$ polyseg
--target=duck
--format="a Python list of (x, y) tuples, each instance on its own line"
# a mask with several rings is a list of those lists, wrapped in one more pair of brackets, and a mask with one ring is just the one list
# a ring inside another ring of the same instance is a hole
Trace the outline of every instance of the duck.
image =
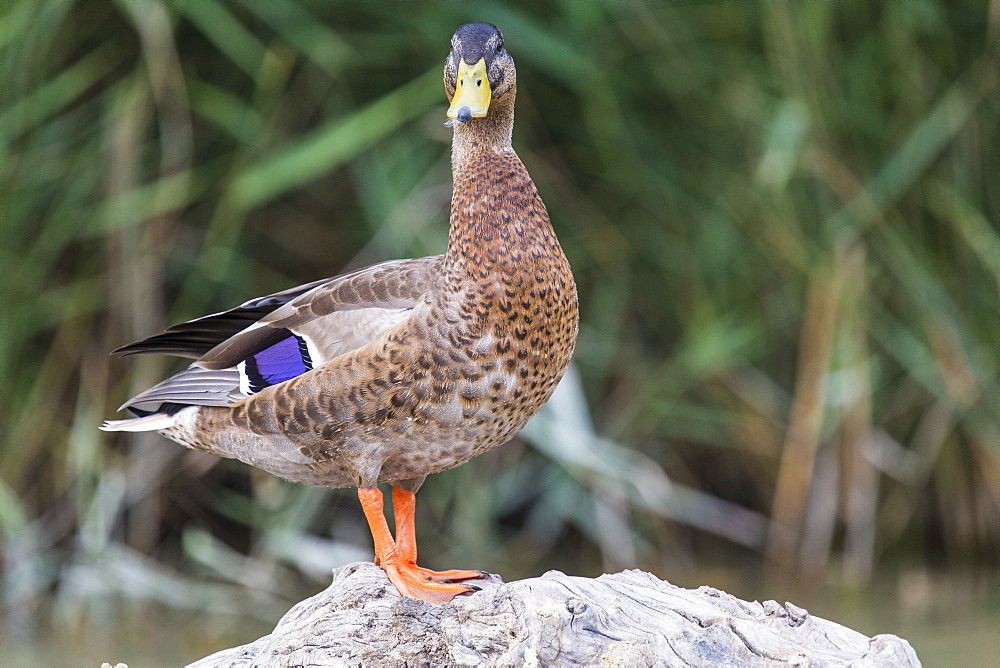
[[(185, 447), (241, 461), (295, 483), (331, 488), (355, 488), (373, 538), (375, 559), (399, 594), (439, 605), (480, 588), (473, 582), (485, 576), (483, 571), (458, 569), (436, 571), (416, 565), (415, 496), (428, 475), (450, 469), (509, 441), (552, 395), (574, 352), (579, 324), (577, 287), (536, 186), (512, 146), (517, 71), (498, 27), (477, 21), (460, 26), (452, 36), (443, 72), (448, 124), (453, 130), (451, 160), (453, 185), (446, 252), (438, 256), (391, 260), (247, 301), (237, 307), (170, 327), (162, 333), (121, 347), (111, 354), (166, 354), (195, 360), (185, 369), (126, 401), (119, 410), (129, 409), (133, 417), (103, 422), (103, 431), (157, 432)], [(380, 484), (391, 485), (395, 533), (388, 528)]]

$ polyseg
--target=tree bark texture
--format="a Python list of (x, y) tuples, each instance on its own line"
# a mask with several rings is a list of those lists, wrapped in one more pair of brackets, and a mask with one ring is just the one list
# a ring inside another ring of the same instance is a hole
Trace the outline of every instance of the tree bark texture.
[(788, 604), (748, 602), (707, 586), (692, 590), (677, 587), (644, 572), (633, 570), (591, 579), (551, 571), (540, 577), (505, 584), (495, 575), (481, 584), (482, 590), (438, 607), (399, 595), (380, 568), (371, 563), (355, 563), (335, 570), (332, 583), (326, 590), (293, 606), (270, 634), (250, 644), (216, 653), (191, 665), (200, 668), (231, 666), (346, 666), (482, 665), (497, 666), (809, 666), (920, 666), (919, 660), (907, 641), (892, 635), (867, 636)]

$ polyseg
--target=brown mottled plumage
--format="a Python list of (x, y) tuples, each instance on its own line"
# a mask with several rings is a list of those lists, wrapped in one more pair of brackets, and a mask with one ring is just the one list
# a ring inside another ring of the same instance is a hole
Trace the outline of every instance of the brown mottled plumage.
[[(535, 186), (511, 146), (516, 80), (514, 66), (498, 29), (488, 24), (467, 24), (456, 31), (443, 76), (453, 121), (453, 193), (448, 248), (444, 256), (393, 261), (249, 302), (238, 308), (173, 327), (164, 334), (124, 347), (120, 352), (163, 352), (196, 358), (194, 365), (126, 403), (141, 417), (105, 423), (107, 430), (156, 430), (185, 446), (237, 459), (296, 482), (325, 487), (357, 487), (376, 542), (376, 557), (401, 593), (440, 603), (472, 588), (457, 581), (478, 577), (478, 571), (428, 571), (417, 566), (412, 520), (414, 494), (428, 474), (449, 469), (512, 438), (551, 395), (573, 352), (579, 323), (574, 279)], [(394, 540), (385, 523), (378, 483), (393, 483), (398, 529)], [(155, 405), (151, 411), (137, 408), (139, 404)]]

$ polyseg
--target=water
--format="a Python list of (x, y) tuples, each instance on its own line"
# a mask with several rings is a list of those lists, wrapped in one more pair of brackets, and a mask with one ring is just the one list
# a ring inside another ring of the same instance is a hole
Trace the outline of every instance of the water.
[[(925, 666), (1000, 666), (1000, 576), (994, 572), (933, 573), (918, 569), (880, 576), (873, 586), (863, 589), (828, 587), (809, 590), (759, 578), (734, 569), (718, 569), (697, 574), (698, 583), (686, 582), (682, 585), (710, 584), (746, 599), (790, 601), (814, 614), (870, 635), (892, 633), (908, 640)], [(182, 665), (222, 649), (250, 642), (269, 632), (291, 602), (276, 604), (272, 601), (254, 615), (207, 613), (165, 607), (159, 604), (109, 601), (99, 616), (92, 612), (88, 618), (66, 619), (60, 625), (37, 630), (34, 636), (4, 634), (0, 643), (0, 666), (43, 666), (115, 664), (120, 661), (132, 666)], [(302, 598), (319, 589), (301, 591)]]

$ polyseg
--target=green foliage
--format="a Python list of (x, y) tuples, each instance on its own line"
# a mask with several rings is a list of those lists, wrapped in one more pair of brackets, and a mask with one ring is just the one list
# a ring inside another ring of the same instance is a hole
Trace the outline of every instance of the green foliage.
[(496, 22), (519, 66), (515, 146), (539, 186), (580, 284), (583, 319), (575, 371), (521, 440), (429, 481), (421, 494), (421, 551), (428, 566), (484, 567), (514, 578), (558, 568), (586, 575), (635, 565), (689, 581), (693, 562), (715, 566), (764, 556), (774, 573), (866, 583), (888, 563), (998, 565), (1000, 538), (1000, 189), (998, 32), (979, 2), (741, 2), (367, 3), (120, 0), (116, 2), (11, 2), (0, 5), (0, 378), (0, 497), (7, 631), (25, 634), (50, 622), (81, 624), (144, 602), (269, 618), (326, 576), (328, 567), (370, 555), (369, 537), (351, 494), (299, 487), (171, 445), (159, 436), (110, 437), (95, 430), (122, 400), (168, 373), (170, 360), (110, 360), (107, 351), (182, 320), (371, 261), (442, 252), (447, 235), (449, 152), (440, 69), (452, 30), (469, 19)]

